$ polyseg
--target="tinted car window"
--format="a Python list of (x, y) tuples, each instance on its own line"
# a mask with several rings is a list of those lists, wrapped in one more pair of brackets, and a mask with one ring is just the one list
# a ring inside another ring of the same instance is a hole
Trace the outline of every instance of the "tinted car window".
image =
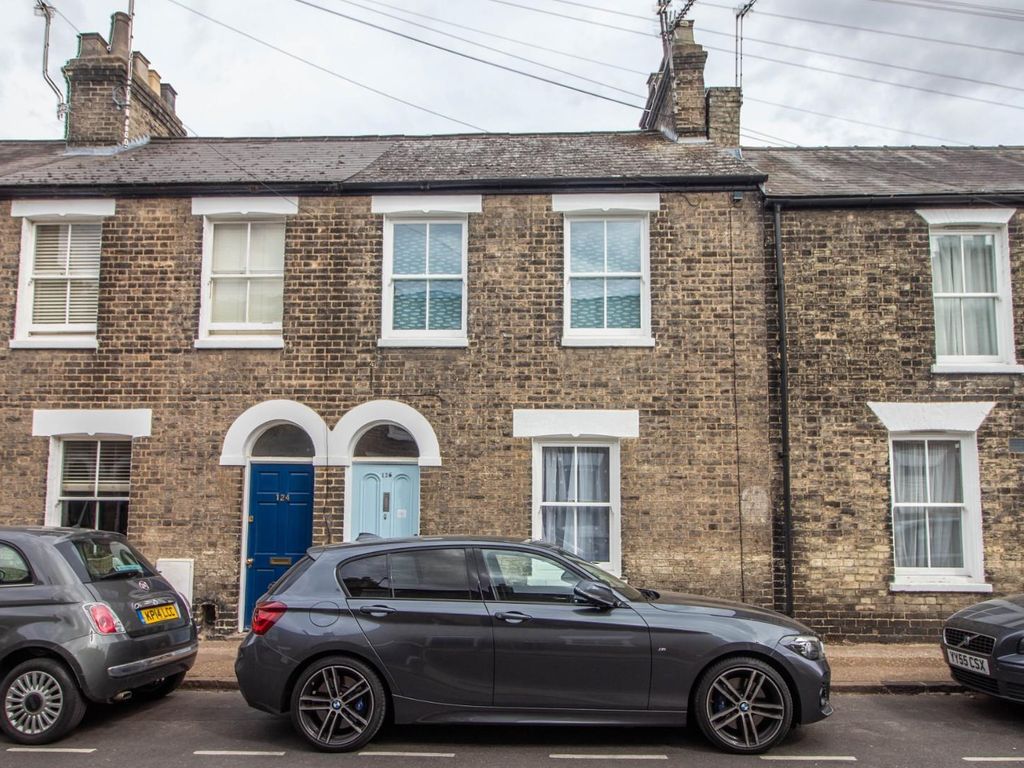
[(0, 543), (0, 585), (19, 584), (31, 583), (31, 576), (27, 563), (18, 551), (8, 545)]
[(94, 539), (75, 539), (73, 550), (80, 558), (85, 567), (90, 581), (137, 576), (149, 577), (155, 575), (147, 566), (142, 558), (135, 553), (127, 543), (111, 539), (98, 538)]
[(429, 549), (391, 553), (390, 558), (391, 581), (395, 598), (407, 598), (461, 600), (471, 599), (465, 549)]
[(343, 563), (339, 569), (339, 576), (350, 597), (357, 598), (391, 597), (391, 593), (388, 578), (387, 555), (378, 555)]
[(575, 573), (552, 560), (535, 554), (508, 550), (483, 550), (484, 563), (495, 599), (503, 601), (530, 602), (561, 602), (568, 603), (573, 601), (573, 589), (580, 579)]

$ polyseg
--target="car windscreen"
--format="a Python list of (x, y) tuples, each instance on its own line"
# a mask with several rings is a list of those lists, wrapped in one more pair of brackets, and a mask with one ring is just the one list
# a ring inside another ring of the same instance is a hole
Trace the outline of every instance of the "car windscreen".
[(585, 571), (590, 577), (611, 587), (617, 591), (628, 600), (645, 600), (644, 595), (639, 591), (622, 580), (605, 571), (597, 566), (578, 557), (564, 552), (566, 557), (578, 567)]
[(143, 558), (139, 555), (125, 542), (102, 537), (77, 539), (73, 541), (73, 551), (80, 559), (86, 570), (90, 581), (132, 577), (149, 577), (154, 575)]

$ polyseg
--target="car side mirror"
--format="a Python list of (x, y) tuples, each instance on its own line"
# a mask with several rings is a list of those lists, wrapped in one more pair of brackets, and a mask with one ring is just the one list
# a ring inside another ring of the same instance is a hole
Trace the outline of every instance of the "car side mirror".
[(610, 587), (601, 582), (589, 580), (582, 580), (574, 586), (574, 595), (591, 605), (604, 609), (610, 609), (618, 607), (622, 604)]

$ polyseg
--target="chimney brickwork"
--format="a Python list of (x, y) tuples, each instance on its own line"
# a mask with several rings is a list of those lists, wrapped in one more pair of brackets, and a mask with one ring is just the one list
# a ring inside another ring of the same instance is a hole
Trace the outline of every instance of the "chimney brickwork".
[[(68, 86), (69, 109), (66, 128), (66, 139), (69, 146), (116, 146), (124, 140), (125, 89), (130, 33), (128, 15), (118, 11), (112, 18), (110, 45), (97, 33), (80, 34), (78, 56), (67, 63), (63, 70)], [(175, 91), (169, 84), (160, 82), (159, 74), (149, 68), (149, 61), (137, 51), (133, 57), (133, 72), (128, 139), (133, 140), (148, 136), (171, 137), (186, 135), (184, 126), (175, 114)]]
[(673, 139), (706, 139), (721, 147), (739, 147), (740, 111), (742, 100), (740, 88), (725, 87), (705, 88), (703, 75), (708, 53), (694, 40), (692, 20), (682, 20), (675, 30), (670, 53), (660, 72), (653, 74), (648, 81), (649, 93), (647, 106), (640, 126), (646, 130), (658, 130)]

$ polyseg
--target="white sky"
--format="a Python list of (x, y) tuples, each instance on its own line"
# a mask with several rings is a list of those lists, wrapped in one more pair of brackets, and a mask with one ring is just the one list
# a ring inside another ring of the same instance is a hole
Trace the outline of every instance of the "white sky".
[[(968, 0), (971, 4), (1010, 9), (1020, 21), (912, 7), (893, 0), (759, 0), (746, 21), (743, 128), (806, 145), (935, 144), (930, 139), (777, 108), (753, 101), (765, 100), (964, 143), (1020, 145), (1024, 113), (1024, 0)], [(264, 47), (163, 0), (136, 0), (135, 46), (178, 92), (178, 113), (191, 130), (203, 136), (326, 135), (458, 133), (471, 129), (377, 96)], [(288, 0), (178, 0), (185, 4), (354, 80), (490, 131), (538, 132), (636, 129), (641, 111), (528, 79), (420, 45)], [(647, 76), (661, 61), (661, 44), (657, 38), (584, 23), (582, 19), (655, 34), (654, 0), (594, 0), (587, 9), (555, 0), (507, 0), (576, 18), (557, 18), (490, 0), (309, 0), (316, 4), (503, 64), (643, 105)], [(33, 14), (34, 0), (0, 0), (0, 26), (9, 42), (0, 51), (0, 138), (59, 138), (64, 129), (55, 117), (56, 99), (41, 77), (43, 20)], [(733, 85), (733, 0), (698, 0), (688, 17), (696, 21), (697, 41), (709, 48), (706, 85)], [(128, 0), (52, 0), (77, 28), (108, 36), (110, 13), (127, 9)], [(629, 72), (542, 51), (394, 11), (381, 3), (638, 71)], [(756, 59), (757, 55), (1009, 104), (1014, 108), (857, 80)], [(61, 65), (76, 52), (76, 32), (58, 15), (53, 26), (49, 72), (62, 87)], [(754, 38), (1000, 84), (984, 85), (838, 59), (754, 42)], [(973, 47), (941, 45), (778, 18), (768, 14), (781, 14), (967, 43)], [(427, 25), (623, 89), (622, 93), (433, 33)], [(412, 26), (357, 7), (353, 3), (410, 19)], [(648, 17), (651, 21), (598, 11), (597, 7)], [(994, 52), (978, 46), (1016, 50), (1018, 55)], [(763, 143), (748, 133), (744, 144)]]

